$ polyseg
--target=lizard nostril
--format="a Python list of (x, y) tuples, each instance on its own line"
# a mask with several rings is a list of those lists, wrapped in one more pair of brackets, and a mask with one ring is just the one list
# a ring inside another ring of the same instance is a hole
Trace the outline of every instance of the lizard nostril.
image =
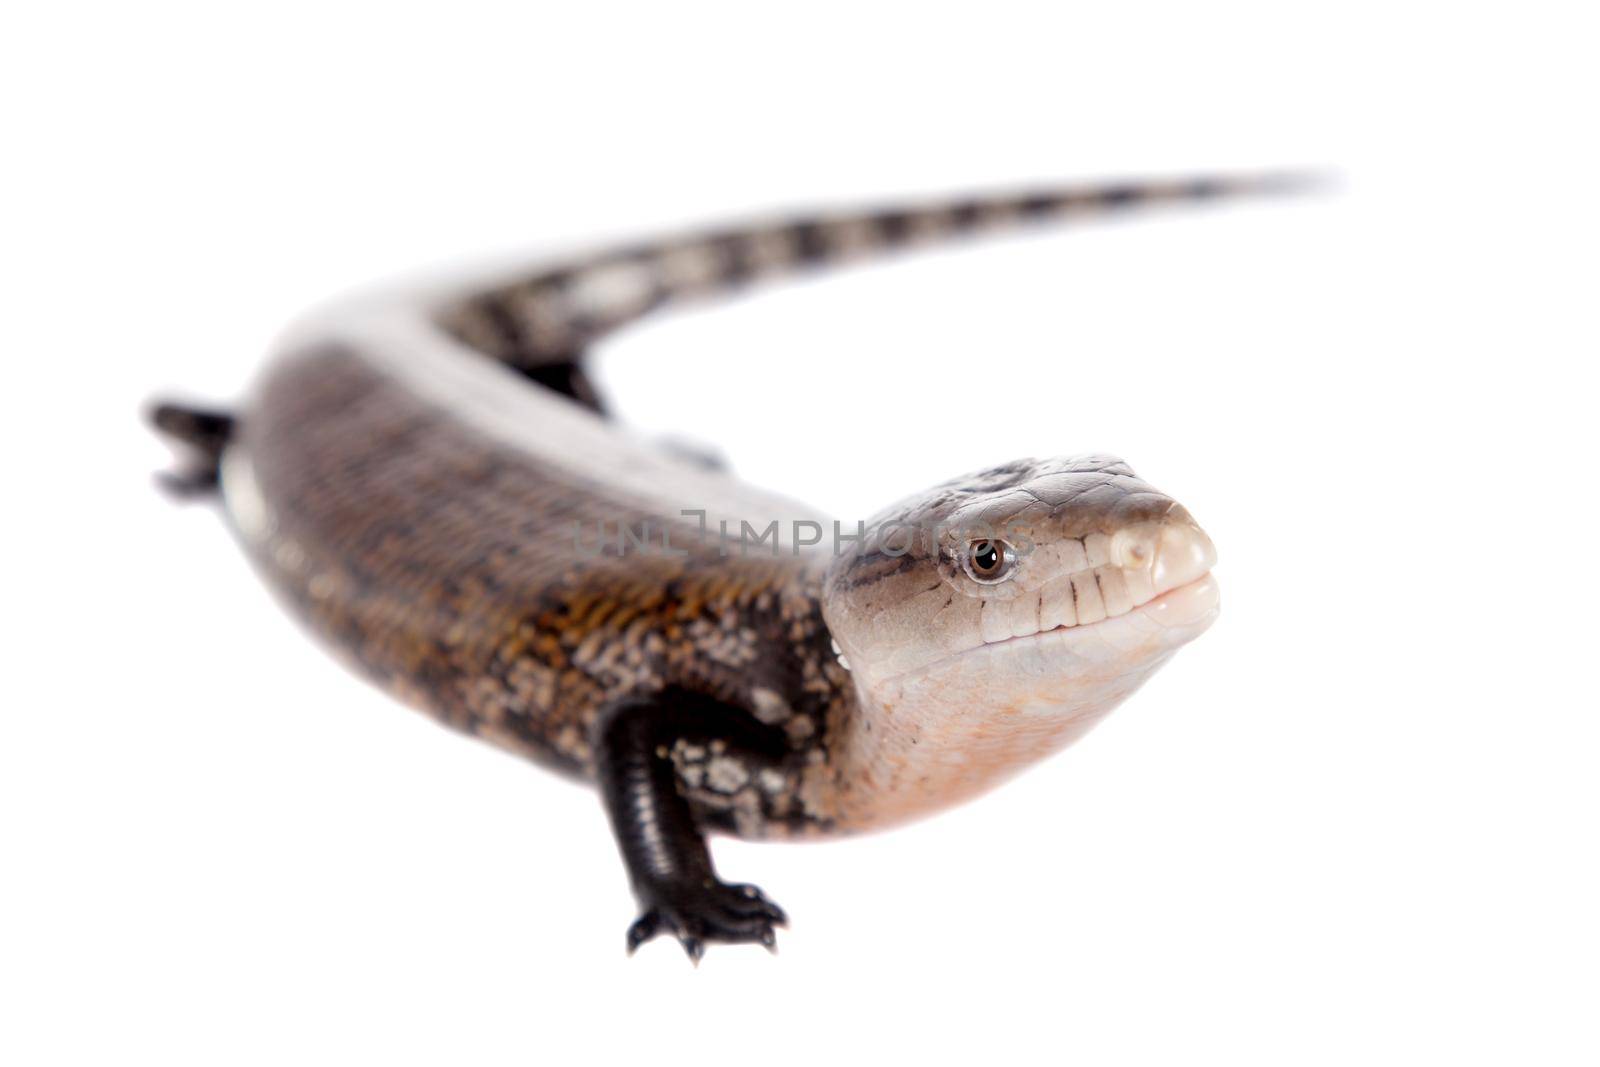
[(1143, 570), (1149, 568), (1159, 550), (1160, 528), (1153, 523), (1142, 523), (1137, 525), (1123, 528), (1113, 535), (1110, 555), (1113, 565), (1126, 570)]

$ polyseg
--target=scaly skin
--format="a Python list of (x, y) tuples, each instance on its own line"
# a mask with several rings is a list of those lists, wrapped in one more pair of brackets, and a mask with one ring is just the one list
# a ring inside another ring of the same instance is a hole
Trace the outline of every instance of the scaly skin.
[[(190, 487), (221, 482), (229, 516), (265, 577), (326, 642), (399, 697), (449, 724), (599, 786), (642, 908), (628, 944), (672, 931), (697, 960), (707, 940), (772, 942), (783, 913), (756, 889), (719, 882), (702, 840), (709, 829), (755, 838), (851, 832), (911, 819), (975, 794), (1080, 735), (1215, 615), (1210, 546), (1186, 512), (1111, 457), (1021, 462), (963, 477), (885, 511), (844, 547), (754, 543), (739, 528), (822, 520), (801, 506), (745, 488), (722, 473), (638, 447), (607, 424), (575, 358), (584, 345), (655, 307), (766, 275), (980, 229), (1171, 200), (1277, 190), (1280, 178), (1130, 185), (817, 219), (626, 249), (517, 278), (334, 315), (303, 328), (283, 349), (237, 418), (163, 406), (156, 422), (200, 452)], [(992, 581), (974, 577), (978, 552), (1005, 565)], [(920, 531), (902, 547), (883, 538), (896, 525)], [(734, 543), (701, 536), (729, 519)]]

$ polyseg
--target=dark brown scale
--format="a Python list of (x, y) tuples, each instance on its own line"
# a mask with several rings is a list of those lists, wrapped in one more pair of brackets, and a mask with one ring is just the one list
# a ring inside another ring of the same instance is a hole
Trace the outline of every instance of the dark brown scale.
[[(811, 216), (619, 248), (521, 275), (425, 309), (403, 304), (393, 310), (406, 329), (387, 333), (354, 312), (323, 337), (359, 336), (361, 349), (330, 340), (282, 356), (239, 417), (167, 404), (153, 409), (154, 422), (189, 453), (190, 464), (168, 483), (183, 494), (208, 493), (220, 483), (245, 541), (271, 582), (330, 644), (395, 693), (453, 726), (597, 784), (642, 910), (627, 938), (630, 947), (670, 930), (696, 959), (707, 940), (771, 942), (784, 914), (758, 890), (718, 880), (702, 835), (710, 827), (751, 837), (849, 828), (838, 798), (872, 791), (872, 768), (841, 780), (847, 737), (884, 731), (857, 704), (851, 677), (835, 656), (822, 613), (819, 559), (722, 553), (680, 518), (662, 526), (618, 478), (655, 458), (635, 451), (589, 469), (558, 434), (525, 451), (485, 428), (493, 403), (415, 387), (398, 360), (419, 347), (448, 362), (490, 357), (596, 414), (601, 405), (580, 361), (590, 343), (669, 303), (726, 292), (756, 280), (971, 233), (1168, 202), (1292, 190), (1302, 179), (1269, 174), (1058, 189), (930, 206)], [(907, 559), (863, 551), (832, 578), (831, 593), (843, 596), (925, 579)], [(1028, 470), (1000, 468), (937, 488), (917, 506), (934, 514), (1028, 476)], [(684, 557), (616, 545), (591, 553), (581, 543), (603, 527), (648, 541), (664, 532)], [(542, 401), (523, 407), (551, 419), (571, 413)], [(423, 377), (461, 372), (424, 360)], [(536, 387), (504, 374), (506, 388)]]
[(850, 698), (847, 675), (834, 661), (810, 572), (790, 557), (719, 555), (714, 544), (696, 545), (693, 526), (680, 522), (672, 540), (690, 551), (688, 557), (593, 551), (600, 523), (614, 539), (617, 523), (660, 523), (623, 498), (608, 499), (602, 486), (573, 484), (426, 403), (349, 351), (330, 346), (283, 360), (265, 381), (238, 442), (273, 513), (271, 533), (257, 552), (262, 564), (314, 627), (379, 682), (450, 724), (570, 773), (593, 777), (593, 731), (600, 710), (627, 695), (685, 689), (743, 709), (785, 742), (783, 769), (775, 775), (747, 767), (737, 788), (717, 789), (739, 777), (723, 763), (714, 779), (691, 773), (685, 787), (715, 825), (751, 836), (802, 828), (811, 818), (798, 796), (802, 778), (826, 762), (826, 724)]

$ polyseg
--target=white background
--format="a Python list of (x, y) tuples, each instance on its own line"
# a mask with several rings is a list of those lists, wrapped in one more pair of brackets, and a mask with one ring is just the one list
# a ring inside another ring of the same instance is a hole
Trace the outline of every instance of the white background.
[[(1594, 29), (1579, 4), (520, 5), (227, 5), (153, 3), (38, 6), (8, 15), (0, 46), (3, 170), (5, 661), (0, 780), (0, 1058), (9, 1063), (604, 1062), (1593, 1063), (1600, 1054), (1596, 609)], [(277, 329), (308, 305), (387, 275), (768, 209), (1068, 178), (1284, 163), (1337, 166), (1341, 196), (1076, 229), (807, 282), (635, 330), (600, 353), (602, 378), (629, 422), (721, 446), (743, 476), (853, 518), (943, 477), (1019, 455), (1114, 450), (1191, 507), (1221, 547), (1224, 618), (1085, 743), (976, 804), (896, 833), (827, 845), (718, 844), (724, 874), (761, 883), (795, 916), (779, 955), (716, 947), (696, 972), (669, 941), (623, 958), (632, 903), (593, 795), (403, 711), (335, 666), (272, 602), (210, 509), (173, 507), (150, 484), (167, 455), (136, 421), (142, 399), (169, 388), (226, 401), (240, 395)]]

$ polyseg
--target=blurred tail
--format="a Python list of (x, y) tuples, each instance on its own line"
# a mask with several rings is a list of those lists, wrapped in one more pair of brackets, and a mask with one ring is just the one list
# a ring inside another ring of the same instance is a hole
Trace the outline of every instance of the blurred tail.
[(1319, 184), (1319, 176), (1295, 171), (1176, 179), (1153, 179), (1030, 190), (1007, 194), (957, 198), (940, 203), (804, 215), (777, 221), (719, 229), (610, 250), (533, 272), (521, 279), (481, 292), (445, 312), (443, 325), (464, 342), (533, 375), (541, 368), (575, 362), (592, 341), (664, 305), (731, 292), (749, 283), (967, 236), (1093, 218), (1157, 206), (1298, 193)]
[(180, 498), (192, 498), (215, 492), (220, 484), (220, 467), (223, 454), (235, 431), (236, 419), (227, 413), (163, 401), (153, 404), (148, 410), (148, 418), (154, 428), (185, 455), (181, 465), (177, 470), (162, 472), (159, 477), (164, 487)]

